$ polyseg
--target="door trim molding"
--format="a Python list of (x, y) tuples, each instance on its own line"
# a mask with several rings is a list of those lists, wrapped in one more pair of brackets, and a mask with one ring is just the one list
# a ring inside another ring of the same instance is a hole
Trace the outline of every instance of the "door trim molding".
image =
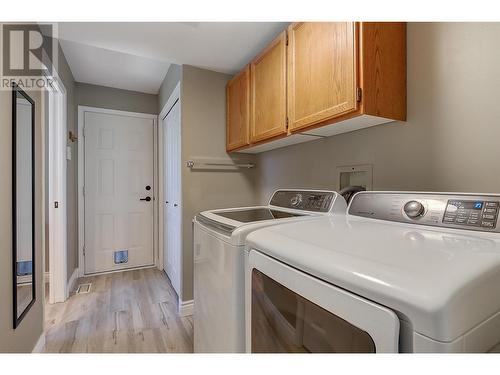
[[(154, 193), (153, 202), (157, 201), (158, 194), (157, 171), (155, 160), (157, 159), (157, 151), (155, 146), (157, 143), (158, 116), (154, 114), (143, 113), (93, 107), (89, 106), (78, 105), (78, 231), (78, 277), (85, 277), (85, 268), (83, 252), (85, 235), (84, 236), (85, 226), (84, 204), (85, 198), (83, 193), (84, 181), (84, 169), (85, 153), (83, 130), (84, 124), (84, 116), (85, 112), (89, 112), (144, 118), (153, 120), (153, 175)], [(156, 223), (158, 223), (158, 211), (153, 204), (153, 255), (156, 266), (159, 262), (158, 241), (156, 241), (158, 231)]]
[(76, 283), (78, 279), (79, 272), (79, 268), (77, 266), (73, 272), (69, 280), (68, 279), (67, 287), (68, 295), (73, 291)]
[[(156, 204), (158, 215), (158, 234), (157, 239), (159, 254), (157, 266), (159, 270), (164, 270), (164, 216), (165, 205), (163, 203), (165, 199), (164, 172), (165, 168), (163, 155), (165, 151), (165, 146), (163, 142), (164, 136), (163, 120), (178, 101), (179, 101), (181, 117), (181, 125), (182, 123), (182, 108), (180, 99), (181, 89), (181, 82), (179, 81), (161, 110), (158, 120), (157, 145), (157, 172), (158, 199)], [(182, 268), (181, 270), (181, 290), (182, 288)]]
[(180, 317), (192, 316), (194, 311), (194, 300), (182, 301), (179, 298), (179, 304), (178, 313)]
[[(67, 93), (64, 84), (56, 71), (51, 77), (53, 84), (47, 93), (45, 106), (48, 110), (48, 169), (48, 207), (49, 258), (48, 263), (50, 276), (49, 281), (49, 303), (65, 302), (68, 297), (67, 282), (67, 188), (66, 180), (67, 170)], [(60, 204), (58, 209), (53, 208), (55, 200)], [(46, 259), (44, 259), (44, 272), (45, 266)]]

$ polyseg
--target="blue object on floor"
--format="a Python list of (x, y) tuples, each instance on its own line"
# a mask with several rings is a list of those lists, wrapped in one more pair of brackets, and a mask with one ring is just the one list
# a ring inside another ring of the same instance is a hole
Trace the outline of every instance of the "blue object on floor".
[(120, 250), (114, 252), (114, 263), (116, 264), (127, 263), (128, 261), (128, 250)]
[(20, 261), (22, 262), (17, 262), (17, 276), (22, 276), (31, 275), (32, 273), (32, 261)]

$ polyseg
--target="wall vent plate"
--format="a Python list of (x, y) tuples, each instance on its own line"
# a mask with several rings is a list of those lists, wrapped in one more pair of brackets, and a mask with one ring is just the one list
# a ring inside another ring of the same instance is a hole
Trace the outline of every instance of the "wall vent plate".
[(128, 263), (128, 250), (119, 250), (114, 252), (114, 262), (115, 264), (119, 264)]
[(368, 190), (373, 190), (373, 166), (370, 164), (366, 164), (362, 165), (355, 165), (341, 166), (337, 167), (337, 173), (339, 184), (339, 191), (346, 187), (351, 186), (361, 186)]
[(79, 284), (77, 288), (75, 294), (85, 294), (90, 292), (92, 283), (86, 283), (84, 284)]

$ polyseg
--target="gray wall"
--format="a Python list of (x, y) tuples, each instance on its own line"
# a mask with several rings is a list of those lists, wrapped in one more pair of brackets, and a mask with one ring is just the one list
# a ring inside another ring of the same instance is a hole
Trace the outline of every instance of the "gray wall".
[[(191, 300), (193, 296), (193, 261), (192, 220), (195, 214), (204, 210), (225, 207), (230, 207), (255, 204), (257, 187), (256, 170), (249, 170), (234, 172), (192, 171), (185, 166), (185, 162), (193, 157), (228, 157), (225, 150), (226, 119), (225, 114), (225, 87), (227, 82), (231, 77), (227, 75), (184, 65), (182, 77), (181, 107), (182, 135), (182, 155), (183, 237), (183, 288), (181, 297), (183, 301)], [(246, 160), (253, 160), (247, 156)]]
[(159, 90), (158, 97), (158, 112), (162, 112), (161, 111), (168, 100), (171, 94), (175, 88), (178, 82), (181, 81), (182, 75), (182, 65), (171, 64), (163, 81)]
[(500, 107), (498, 103), (500, 83), (498, 68), (500, 64), (500, 50), (492, 47), (498, 44), (500, 33), (500, 24), (487, 23), (477, 24), (445, 23), (410, 23), (407, 32), (407, 47), (408, 117), (406, 123), (397, 122), (263, 153), (258, 156), (260, 197), (263, 201), (274, 188), (285, 186), (339, 189), (335, 166), (355, 164), (373, 164), (373, 189), (493, 192), (500, 193), (500, 150), (497, 143), (500, 138)]
[(12, 262), (12, 149), (12, 92), (1, 90), (0, 95), (0, 169), (2, 178), (0, 180), (0, 299), (0, 346), (0, 352), (31, 352), (43, 330), (43, 251), (44, 247), (43, 236), (44, 227), (43, 194), (44, 181), (43, 168), (43, 125), (44, 127), (41, 93), (28, 91), (28, 95), (35, 101), (35, 197), (35, 253), (36, 301), (17, 329), (13, 329), (12, 315), (13, 287)]
[(89, 106), (109, 109), (152, 114), (158, 114), (158, 95), (150, 94), (95, 85), (77, 82), (76, 85), (76, 101), (77, 105)]

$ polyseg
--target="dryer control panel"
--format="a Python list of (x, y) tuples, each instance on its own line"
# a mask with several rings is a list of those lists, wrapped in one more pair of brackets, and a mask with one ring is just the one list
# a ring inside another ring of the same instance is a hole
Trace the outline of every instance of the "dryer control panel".
[(481, 231), (494, 232), (500, 232), (498, 221), (500, 206), (500, 195), (450, 194), (443, 193), (381, 192), (365, 192), (355, 195), (348, 208), (348, 215), (399, 222)]
[(321, 212), (325, 213), (329, 211), (336, 195), (336, 193), (332, 191), (294, 190), (278, 190), (273, 195), (269, 203), (271, 205), (286, 208), (316, 212)]

